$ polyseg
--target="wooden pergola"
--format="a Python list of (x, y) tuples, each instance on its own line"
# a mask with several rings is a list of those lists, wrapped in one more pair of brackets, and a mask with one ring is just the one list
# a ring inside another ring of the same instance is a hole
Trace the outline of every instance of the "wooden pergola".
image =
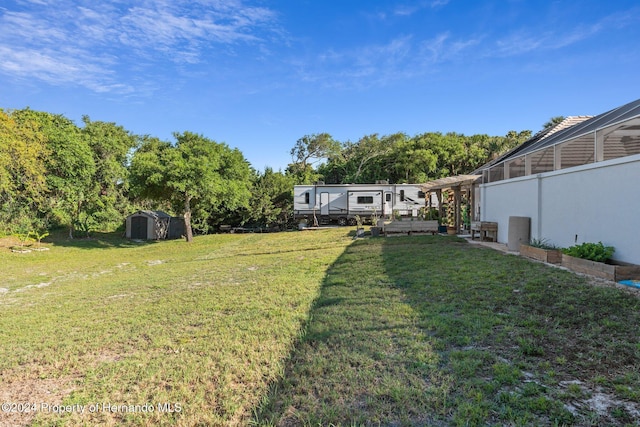
[(461, 205), (463, 193), (466, 193), (467, 197), (471, 206), (474, 206), (474, 192), (472, 191), (473, 185), (477, 182), (481, 182), (483, 176), (479, 175), (457, 175), (434, 180), (421, 185), (424, 192), (428, 194), (427, 200), (431, 201), (430, 193), (435, 193), (437, 197), (438, 201), (439, 216), (442, 218), (444, 216), (442, 199), (442, 194), (443, 190), (449, 190), (453, 191), (454, 209), (454, 224), (456, 232), (460, 232), (462, 224), (462, 212)]

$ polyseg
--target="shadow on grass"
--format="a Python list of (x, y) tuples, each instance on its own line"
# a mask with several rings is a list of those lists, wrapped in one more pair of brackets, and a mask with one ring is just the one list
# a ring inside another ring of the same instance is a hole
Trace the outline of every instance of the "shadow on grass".
[(159, 242), (152, 240), (134, 240), (125, 238), (121, 230), (116, 232), (92, 232), (89, 237), (81, 236), (77, 236), (70, 240), (66, 232), (55, 232), (43, 240), (43, 243), (47, 243), (56, 246), (69, 247), (83, 249), (99, 249), (122, 248), (130, 248), (145, 245), (151, 245)]
[[(260, 425), (427, 425), (447, 412), (447, 394), (451, 386), (449, 377), (440, 368), (441, 360), (432, 337), (418, 326), (419, 316), (407, 301), (407, 297), (402, 287), (405, 279), (402, 264), (411, 269), (414, 263), (410, 258), (403, 261), (388, 254), (388, 244), (394, 250), (404, 238), (380, 239), (355, 240), (328, 270), (319, 295), (310, 311), (309, 323), (286, 364), (283, 378), (272, 386), (269, 394), (255, 412), (254, 423)], [(434, 243), (452, 239), (426, 236), (420, 239)]]
[[(617, 289), (587, 285), (586, 280), (568, 272), (484, 248), (478, 248), (454, 237), (434, 236), (417, 236), (355, 241), (328, 270), (319, 295), (310, 312), (308, 324), (285, 365), (283, 378), (275, 384), (254, 413), (255, 425), (505, 425), (621, 425), (640, 421), (637, 402), (640, 398), (640, 338), (634, 325), (640, 323), (640, 300)], [(595, 391), (609, 396), (614, 404), (603, 412), (591, 408), (588, 399)]]

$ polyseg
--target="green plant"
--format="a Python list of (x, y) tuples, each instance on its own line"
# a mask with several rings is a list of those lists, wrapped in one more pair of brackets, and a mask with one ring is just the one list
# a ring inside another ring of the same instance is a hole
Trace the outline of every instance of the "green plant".
[(378, 221), (380, 218), (376, 209), (374, 207), (374, 209), (371, 216), (371, 222), (372, 226), (376, 226), (378, 225)]
[(471, 218), (470, 211), (471, 207), (468, 205), (466, 205), (463, 210), (462, 213), (462, 220), (465, 227), (465, 228), (469, 229), (471, 224)]
[(536, 247), (537, 248), (550, 250), (553, 249), (559, 249), (557, 246), (551, 243), (546, 239), (545, 238), (537, 239), (534, 238), (529, 241), (528, 245), (532, 247)]
[(41, 242), (42, 239), (48, 236), (49, 236), (49, 232), (45, 231), (44, 230), (41, 234), (37, 231), (33, 231), (29, 234), (32, 235), (37, 242), (37, 247), (40, 248)]
[(422, 208), (421, 209), (421, 217), (426, 220), (439, 220), (439, 214), (438, 209), (434, 208), (430, 208), (424, 207)]
[(605, 262), (613, 257), (614, 247), (610, 246), (605, 246), (602, 242), (594, 243), (586, 242), (579, 245), (575, 245), (561, 250), (567, 255), (579, 258), (600, 262)]
[(30, 234), (29, 232), (23, 232), (21, 233), (16, 233), (15, 236), (19, 241), (20, 243), (19, 245), (20, 249), (23, 249), (26, 243), (30, 241), (31, 241)]

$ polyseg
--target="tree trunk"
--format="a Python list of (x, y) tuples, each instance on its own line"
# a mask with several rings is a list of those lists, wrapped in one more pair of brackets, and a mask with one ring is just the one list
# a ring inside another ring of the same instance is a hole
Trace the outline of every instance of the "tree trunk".
[(186, 240), (188, 242), (192, 242), (193, 238), (193, 234), (191, 224), (191, 210), (190, 203), (191, 197), (185, 194), (184, 217), (185, 224)]

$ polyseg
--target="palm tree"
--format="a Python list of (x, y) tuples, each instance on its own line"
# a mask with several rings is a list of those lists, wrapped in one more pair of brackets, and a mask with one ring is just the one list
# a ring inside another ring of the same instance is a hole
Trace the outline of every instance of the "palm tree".
[(543, 124), (543, 130), (545, 130), (554, 127), (563, 121), (566, 118), (563, 116), (556, 116), (549, 119), (550, 120)]

